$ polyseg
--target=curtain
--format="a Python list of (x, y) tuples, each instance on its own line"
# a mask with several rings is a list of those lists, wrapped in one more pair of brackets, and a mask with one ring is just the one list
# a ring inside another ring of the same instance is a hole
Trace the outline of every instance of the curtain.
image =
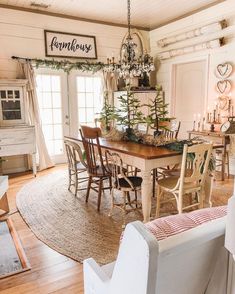
[(228, 135), (230, 136), (230, 140), (229, 155), (230, 157), (235, 158), (235, 134)]
[(118, 77), (116, 73), (112, 73), (103, 71), (103, 91), (108, 93), (109, 102), (112, 106), (114, 102), (113, 99), (113, 92), (118, 90), (118, 86), (117, 88), (118, 82)]
[(20, 65), (24, 78), (28, 80), (27, 88), (27, 92), (28, 94), (26, 98), (26, 116), (28, 113), (28, 123), (35, 126), (36, 140), (37, 149), (39, 157), (39, 165), (38, 169), (41, 170), (54, 166), (54, 164), (51, 159), (48, 152), (45, 141), (40, 122), (40, 118), (38, 101), (37, 97), (36, 88), (36, 83), (34, 70), (31, 63), (28, 61), (24, 62), (20, 62)]

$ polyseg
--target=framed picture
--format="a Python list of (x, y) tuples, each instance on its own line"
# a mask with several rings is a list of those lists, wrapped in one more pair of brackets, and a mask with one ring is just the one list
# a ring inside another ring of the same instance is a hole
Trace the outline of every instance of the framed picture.
[(81, 35), (77, 34), (73, 34), (61, 32), (44, 30), (45, 46), (45, 55), (48, 57), (64, 57), (69, 58), (92, 59), (97, 59), (96, 41), (95, 36)]

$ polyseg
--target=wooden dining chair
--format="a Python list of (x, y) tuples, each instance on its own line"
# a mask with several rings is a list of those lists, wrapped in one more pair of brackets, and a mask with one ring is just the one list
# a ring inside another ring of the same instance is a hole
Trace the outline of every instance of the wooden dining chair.
[[(89, 178), (88, 183), (86, 198), (86, 202), (88, 202), (89, 197), (91, 189), (98, 193), (98, 197), (97, 210), (100, 210), (102, 191), (106, 189), (111, 189), (111, 174), (109, 170), (105, 164), (100, 145), (99, 138), (101, 134), (101, 130), (98, 128), (94, 128), (86, 126), (81, 126), (80, 132), (86, 156), (87, 170)], [(109, 181), (109, 187), (104, 187), (103, 183), (107, 178)]]
[(86, 190), (87, 188), (88, 187), (83, 188), (79, 188), (79, 185), (83, 183), (88, 181), (88, 175), (81, 177), (80, 178), (80, 174), (84, 174), (87, 170), (87, 166), (86, 163), (83, 158), (82, 151), (80, 147), (77, 143), (67, 138), (64, 141), (67, 158), (68, 165), (69, 183), (68, 190), (71, 191), (71, 187), (74, 186), (74, 195), (77, 196), (77, 192), (82, 190)]
[[(157, 190), (157, 196), (156, 217), (159, 217), (160, 211), (160, 204), (171, 201), (176, 200), (176, 202), (178, 213), (182, 213), (183, 210), (198, 206), (199, 208), (203, 208), (204, 194), (204, 188), (205, 178), (207, 174), (210, 159), (212, 151), (212, 144), (200, 144), (189, 146), (185, 144), (184, 146), (181, 167), (179, 176), (175, 176), (167, 177), (157, 181), (158, 185)], [(184, 206), (183, 203), (183, 195), (187, 194), (195, 194), (197, 200), (196, 203)], [(165, 201), (161, 201), (164, 194), (169, 193), (173, 195), (173, 197)]]
[[(165, 166), (167, 167), (163, 167), (156, 169), (153, 170), (153, 197), (155, 197), (156, 185), (156, 181), (158, 178), (163, 176), (164, 178), (168, 173), (168, 172), (175, 169), (175, 167), (174, 165), (171, 169), (170, 166)], [(169, 129), (163, 129), (161, 135), (167, 138), (167, 140), (171, 141), (172, 140), (177, 140), (181, 125), (181, 121), (178, 121), (178, 122), (175, 128)]]
[[(117, 153), (110, 153), (107, 149), (105, 153), (107, 162), (109, 162), (108, 166), (110, 170), (112, 177), (112, 185), (111, 196), (112, 202), (110, 211), (109, 216), (111, 216), (115, 207), (121, 210), (123, 214), (123, 228), (126, 223), (126, 215), (130, 212), (141, 208), (141, 202), (139, 202), (137, 197), (137, 193), (141, 191), (142, 178), (137, 176), (128, 176), (126, 169), (123, 165), (123, 161)], [(122, 202), (117, 202), (114, 193), (116, 189), (122, 192)], [(134, 192), (134, 199), (131, 200), (131, 192)]]

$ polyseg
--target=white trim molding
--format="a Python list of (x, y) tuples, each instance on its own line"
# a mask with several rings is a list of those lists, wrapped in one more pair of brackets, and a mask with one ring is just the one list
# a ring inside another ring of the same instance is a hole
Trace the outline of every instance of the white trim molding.
[(174, 49), (171, 50), (158, 53), (158, 58), (162, 60), (171, 58), (177, 56), (194, 52), (204, 50), (218, 48), (222, 46), (223, 44), (223, 38), (220, 38), (212, 40), (209, 41), (194, 45), (182, 48)]
[(217, 22), (192, 30), (188, 31), (184, 33), (179, 34), (169, 37), (161, 39), (157, 41), (157, 45), (162, 48), (171, 44), (179, 42), (196, 37), (204, 35), (209, 35), (207, 34), (214, 33), (220, 31), (226, 27), (227, 25), (225, 20), (219, 22)]

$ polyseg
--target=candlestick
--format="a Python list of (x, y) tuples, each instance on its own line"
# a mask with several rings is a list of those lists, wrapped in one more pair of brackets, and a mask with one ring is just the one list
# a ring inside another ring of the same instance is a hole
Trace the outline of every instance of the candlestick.
[(213, 122), (217, 121), (216, 120), (216, 109), (214, 109), (213, 112)]
[(199, 133), (200, 129), (200, 121), (198, 123), (197, 130)]
[(195, 125), (196, 121), (194, 119), (193, 124), (193, 131), (195, 131)]
[(206, 118), (204, 116), (203, 118), (202, 127), (202, 131), (204, 131), (205, 127), (205, 122)]

